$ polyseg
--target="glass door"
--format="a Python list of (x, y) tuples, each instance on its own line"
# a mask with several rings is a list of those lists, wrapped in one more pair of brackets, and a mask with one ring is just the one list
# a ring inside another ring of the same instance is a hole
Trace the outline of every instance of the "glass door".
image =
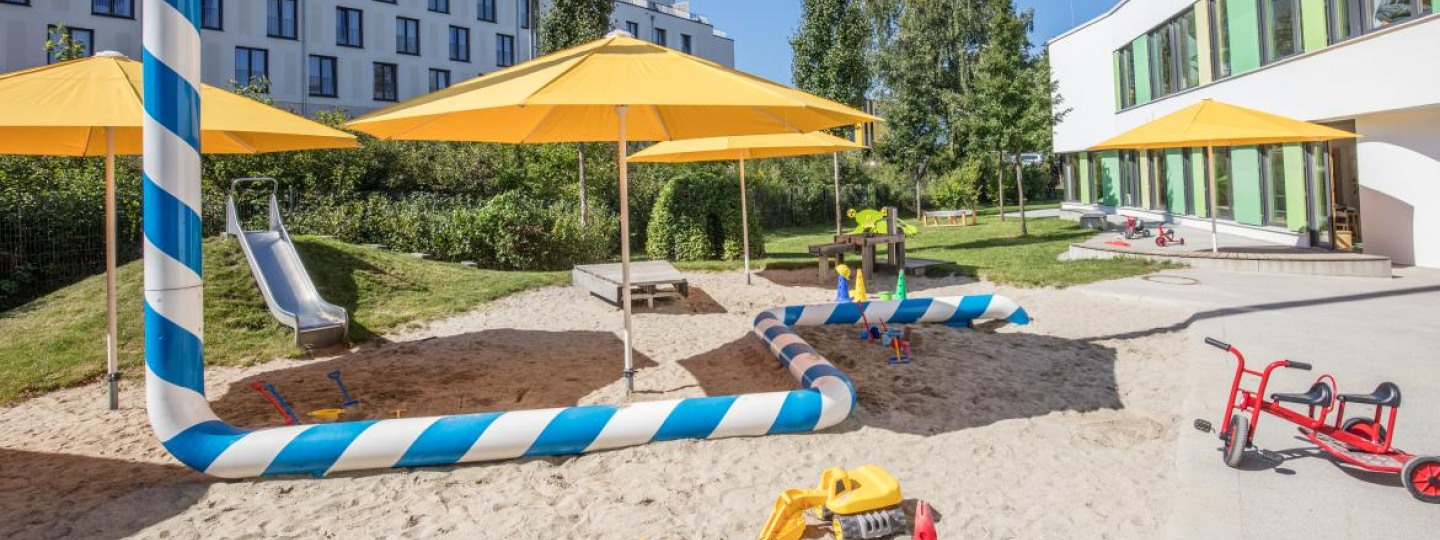
[(1329, 151), (1327, 143), (1308, 143), (1304, 145), (1306, 161), (1306, 190), (1310, 211), (1307, 227), (1311, 246), (1327, 249), (1334, 249), (1334, 242), (1332, 188), (1328, 162)]

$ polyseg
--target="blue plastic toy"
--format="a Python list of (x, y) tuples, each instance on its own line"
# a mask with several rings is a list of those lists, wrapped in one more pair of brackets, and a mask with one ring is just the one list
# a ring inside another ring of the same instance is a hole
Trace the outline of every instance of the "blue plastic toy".
[(327, 377), (334, 381), (337, 385), (342, 394), (343, 401), (342, 408), (349, 408), (359, 404), (359, 400), (352, 397), (342, 379), (341, 372), (337, 370), (329, 373)]

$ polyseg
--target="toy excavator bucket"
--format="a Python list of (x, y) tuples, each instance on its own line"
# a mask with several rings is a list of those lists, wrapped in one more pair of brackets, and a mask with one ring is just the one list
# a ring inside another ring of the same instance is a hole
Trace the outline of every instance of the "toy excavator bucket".
[(887, 472), (875, 465), (866, 465), (850, 471), (837, 467), (824, 471), (818, 489), (787, 489), (777, 500), (773, 511), (760, 535), (760, 540), (799, 540), (806, 529), (805, 512), (823, 507), (838, 515), (857, 515), (898, 506), (903, 499), (898, 482)]
[(822, 506), (826, 498), (826, 491), (815, 489), (787, 489), (777, 500), (773, 511), (759, 536), (759, 540), (797, 540), (802, 537), (806, 527), (805, 511)]

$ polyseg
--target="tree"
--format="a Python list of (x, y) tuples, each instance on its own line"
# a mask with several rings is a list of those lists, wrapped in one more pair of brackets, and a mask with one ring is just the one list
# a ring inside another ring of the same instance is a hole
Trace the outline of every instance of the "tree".
[[(1033, 11), (1017, 13), (1012, 0), (989, 0), (986, 11), (987, 39), (980, 49), (970, 91), (954, 104), (960, 108), (957, 115), (963, 118), (969, 140), (955, 142), (969, 145), (972, 151), (989, 152), (1013, 156), (1019, 193), (1021, 237), (1028, 234), (1024, 208), (1023, 173), (1020, 155), (1036, 138), (1025, 130), (1035, 128), (1032, 111), (1036, 106), (1036, 90), (1031, 86), (1035, 81), (1028, 51), (1030, 46), (1027, 35), (1032, 25)], [(1001, 159), (1001, 178), (998, 191), (1002, 219), (1004, 214), (1003, 156)], [(1052, 127), (1047, 123), (1041, 128), (1047, 131)]]
[(58, 37), (54, 39), (47, 39), (44, 46), (45, 51), (53, 57), (55, 62), (60, 62), (84, 58), (86, 57), (86, 47), (84, 42), (75, 40), (66, 25), (61, 24), (54, 27), (53, 34)]
[[(540, 46), (543, 54), (549, 54), (602, 38), (610, 29), (610, 18), (615, 6), (611, 0), (553, 0), (540, 25)], [(585, 226), (588, 220), (588, 204), (586, 199), (585, 164), (585, 143), (576, 143), (578, 169), (580, 225)]]
[(790, 41), (793, 52), (793, 78), (797, 88), (854, 107), (862, 107), (871, 83), (870, 70), (866, 63), (865, 52), (870, 35), (861, 0), (803, 0), (800, 26)]
[(915, 205), (917, 217), (922, 213), (921, 198), (924, 183), (931, 170), (946, 170), (956, 157), (952, 141), (963, 136), (957, 129), (956, 109), (947, 105), (959, 100), (968, 90), (967, 78), (977, 50), (984, 36), (982, 0), (872, 0), (866, 3), (872, 27), (871, 63), (876, 79), (876, 96), (881, 114), (887, 120), (884, 132), (874, 148), (878, 156), (907, 172), (915, 186)]

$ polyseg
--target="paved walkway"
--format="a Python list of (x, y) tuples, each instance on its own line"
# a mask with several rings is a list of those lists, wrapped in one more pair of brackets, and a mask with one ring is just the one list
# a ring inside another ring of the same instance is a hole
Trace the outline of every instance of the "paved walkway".
[(1317, 452), (1294, 429), (1272, 417), (1263, 417), (1255, 436), (1255, 444), (1269, 453), (1249, 452), (1242, 470), (1231, 469), (1222, 464), (1217, 437), (1190, 429), (1192, 420), (1203, 417), (1218, 426), (1233, 367), (1225, 353), (1202, 344), (1207, 335), (1233, 344), (1245, 352), (1252, 366), (1286, 357), (1314, 364), (1315, 371), (1278, 370), (1269, 391), (1302, 392), (1320, 373), (1332, 373), (1345, 393), (1369, 392), (1380, 381), (1393, 381), (1402, 388), (1404, 399), (1397, 424), (1396, 446), (1419, 455), (1440, 455), (1440, 270), (1397, 269), (1393, 279), (1320, 277), (1195, 270), (1171, 271), (1162, 275), (1105, 282), (1081, 288), (1089, 293), (1190, 306), (1197, 311), (1186, 323), (1153, 331), (1187, 331), (1189, 346), (1171, 357), (1155, 359), (1189, 371), (1183, 406), (1183, 422), (1176, 459), (1181, 492), (1172, 509), (1167, 536), (1180, 539), (1319, 539), (1434, 538), (1440, 528), (1440, 507), (1417, 502), (1400, 486), (1398, 476), (1372, 474), (1341, 467)]

